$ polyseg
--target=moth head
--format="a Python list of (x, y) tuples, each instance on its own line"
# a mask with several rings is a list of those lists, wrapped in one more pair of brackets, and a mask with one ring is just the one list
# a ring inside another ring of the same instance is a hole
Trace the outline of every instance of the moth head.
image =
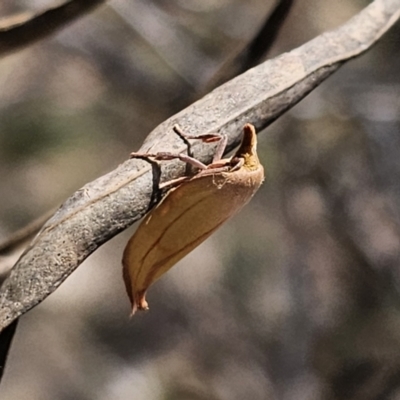
[(253, 125), (249, 124), (245, 124), (243, 128), (243, 135), (241, 144), (235, 155), (235, 157), (243, 158), (256, 156), (257, 152), (257, 138), (256, 131)]

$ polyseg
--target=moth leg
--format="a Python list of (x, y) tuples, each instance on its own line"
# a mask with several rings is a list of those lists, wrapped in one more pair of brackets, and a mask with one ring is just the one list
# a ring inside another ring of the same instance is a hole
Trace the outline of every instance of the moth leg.
[(183, 132), (182, 128), (177, 124), (176, 123), (173, 127), (174, 132), (180, 136), (181, 138), (188, 139), (197, 139), (201, 140), (206, 143), (210, 143), (220, 141), (223, 136), (226, 136), (224, 135), (215, 133), (211, 133), (196, 135), (189, 135)]
[(167, 191), (177, 186), (178, 186), (189, 179), (191, 178), (186, 176), (184, 177), (182, 177), (170, 180), (161, 184), (160, 185), (160, 190), (165, 191)]
[(184, 133), (180, 126), (176, 124), (173, 127), (174, 132), (178, 134), (185, 142), (188, 146), (188, 155), (193, 156), (192, 152), (191, 154), (190, 144), (186, 139), (197, 139), (202, 141), (205, 143), (209, 143), (218, 142), (212, 163), (219, 161), (222, 157), (226, 148), (228, 137), (224, 134), (217, 134), (217, 133), (194, 135), (188, 135)]
[[(190, 157), (194, 157), (193, 151), (192, 150), (192, 146), (188, 139), (193, 137), (190, 136), (185, 134), (178, 124), (175, 124), (173, 127), (174, 132), (175, 132), (186, 145), (187, 149), (187, 155)], [(188, 175), (192, 175), (192, 169), (190, 164), (187, 164), (186, 167), (185, 174)]]
[(161, 175), (161, 169), (159, 163), (153, 160), (146, 154), (136, 153), (132, 153), (130, 158), (137, 158), (141, 159), (150, 163), (152, 168), (152, 191), (150, 200), (148, 208), (148, 212), (156, 204), (161, 200), (161, 196), (162, 192), (160, 185)]
[(161, 152), (157, 153), (131, 153), (131, 158), (153, 158), (154, 160), (161, 161), (169, 160), (178, 159), (201, 170), (207, 169), (207, 166), (198, 160), (194, 158), (184, 154), (176, 154), (168, 152)]
[[(173, 127), (174, 132), (180, 137), (182, 141), (186, 144), (187, 148), (187, 155), (191, 157), (193, 157), (193, 153), (192, 151), (190, 142), (188, 140), (187, 136), (182, 130), (178, 124), (175, 124)], [(189, 172), (188, 170), (187, 172)]]
[(202, 170), (207, 168), (207, 166), (198, 160), (190, 156), (183, 154), (177, 154), (165, 152), (161, 152), (163, 153), (158, 153), (156, 160), (169, 160), (178, 159), (184, 162), (197, 168)]
[(153, 184), (150, 202), (149, 203), (148, 210), (152, 209), (154, 205), (158, 203), (161, 199), (163, 194), (167, 191), (180, 184), (189, 178), (189, 176), (185, 176), (162, 183), (160, 183), (161, 177), (161, 169), (159, 164), (157, 161), (178, 159), (203, 171), (207, 169), (207, 166), (194, 158), (184, 154), (175, 154), (167, 152), (151, 153), (136, 153), (134, 152), (130, 154), (130, 158), (136, 158), (141, 159), (150, 163), (152, 167)]
[(236, 171), (240, 169), (244, 164), (245, 163), (244, 158), (240, 157), (235, 157), (231, 160), (232, 166), (232, 167), (230, 171)]

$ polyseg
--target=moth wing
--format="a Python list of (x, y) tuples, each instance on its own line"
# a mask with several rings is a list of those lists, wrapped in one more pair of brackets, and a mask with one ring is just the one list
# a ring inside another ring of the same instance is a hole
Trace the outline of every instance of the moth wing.
[[(129, 241), (124, 252), (123, 259), (124, 279), (127, 291), (133, 306), (133, 313), (136, 309), (148, 308), (144, 296), (148, 287), (175, 264), (207, 238), (221, 225), (228, 219), (239, 211), (250, 199), (261, 183), (262, 177), (258, 184), (256, 179), (249, 179), (248, 173), (244, 174), (245, 179), (239, 186), (236, 178), (242, 174), (237, 172), (201, 176), (197, 176), (170, 191), (164, 198), (145, 218)], [(254, 182), (257, 187), (253, 191)]]

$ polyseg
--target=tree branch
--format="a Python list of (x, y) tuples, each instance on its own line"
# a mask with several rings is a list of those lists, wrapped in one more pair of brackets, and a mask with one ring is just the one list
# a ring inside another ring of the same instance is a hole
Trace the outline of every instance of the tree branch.
[(1, 256), (14, 251), (17, 248), (23, 245), (24, 243), (27, 244), (28, 240), (32, 238), (40, 229), (44, 224), (55, 212), (57, 208), (53, 208), (31, 222), (27, 225), (21, 228), (14, 232), (4, 240), (0, 240), (0, 256)]
[(279, 0), (270, 15), (268, 15), (265, 21), (251, 41), (236, 52), (224, 62), (211, 78), (205, 85), (205, 93), (237, 75), (244, 72), (247, 69), (255, 66), (265, 58), (281, 29), (293, 5), (294, 0)]
[(27, 46), (53, 33), (57, 30), (93, 9), (97, 5), (101, 4), (104, 0), (71, 0), (40, 13), (26, 16), (24, 13), (17, 21), (15, 17), (7, 18), (8, 24), (1, 20), (0, 35), (0, 56), (18, 50), (23, 47)]
[(18, 323), (18, 319), (16, 319), (1, 332), (0, 351), (0, 380), (2, 379), (8, 355), (8, 351), (12, 342)]
[[(172, 131), (172, 126), (177, 123), (190, 135), (223, 131), (228, 136), (228, 150), (239, 143), (242, 126), (249, 121), (259, 129), (264, 128), (304, 97), (345, 62), (369, 49), (400, 17), (400, 0), (376, 0), (338, 30), (324, 34), (296, 49), (264, 63), (221, 86), (203, 98), (161, 124), (151, 132), (140, 151), (185, 151), (185, 146)], [(150, 165), (144, 161), (132, 159), (126, 161), (113, 171), (86, 185), (69, 198), (49, 221), (21, 257), (0, 289), (0, 331), (48, 296), (95, 250), (102, 244), (143, 216), (150, 205), (153, 184)], [(178, 161), (163, 163), (163, 180), (176, 178), (184, 174), (184, 166)], [(204, 162), (209, 162), (212, 155), (211, 146), (196, 144), (193, 149), (195, 157)]]

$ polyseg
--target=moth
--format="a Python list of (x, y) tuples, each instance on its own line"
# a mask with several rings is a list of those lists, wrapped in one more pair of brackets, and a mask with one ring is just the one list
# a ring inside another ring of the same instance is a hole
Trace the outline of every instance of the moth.
[[(196, 167), (199, 172), (172, 182), (173, 187), (165, 196), (145, 217), (127, 244), (123, 254), (123, 276), (127, 292), (132, 304), (132, 315), (138, 310), (148, 310), (148, 304), (145, 298), (147, 289), (159, 278), (181, 259), (204, 241), (227, 220), (239, 212), (250, 200), (259, 188), (264, 179), (264, 170), (257, 157), (257, 138), (254, 126), (247, 123), (243, 129), (243, 136), (239, 148), (230, 159), (221, 159), (226, 142), (226, 137), (219, 135), (185, 136), (185, 139), (198, 139), (208, 142), (220, 141), (211, 164), (205, 165), (185, 154), (158, 153), (154, 154), (132, 153), (132, 157), (148, 158), (156, 160), (169, 160), (177, 158)], [(174, 129), (180, 136), (184, 135), (176, 126)]]

